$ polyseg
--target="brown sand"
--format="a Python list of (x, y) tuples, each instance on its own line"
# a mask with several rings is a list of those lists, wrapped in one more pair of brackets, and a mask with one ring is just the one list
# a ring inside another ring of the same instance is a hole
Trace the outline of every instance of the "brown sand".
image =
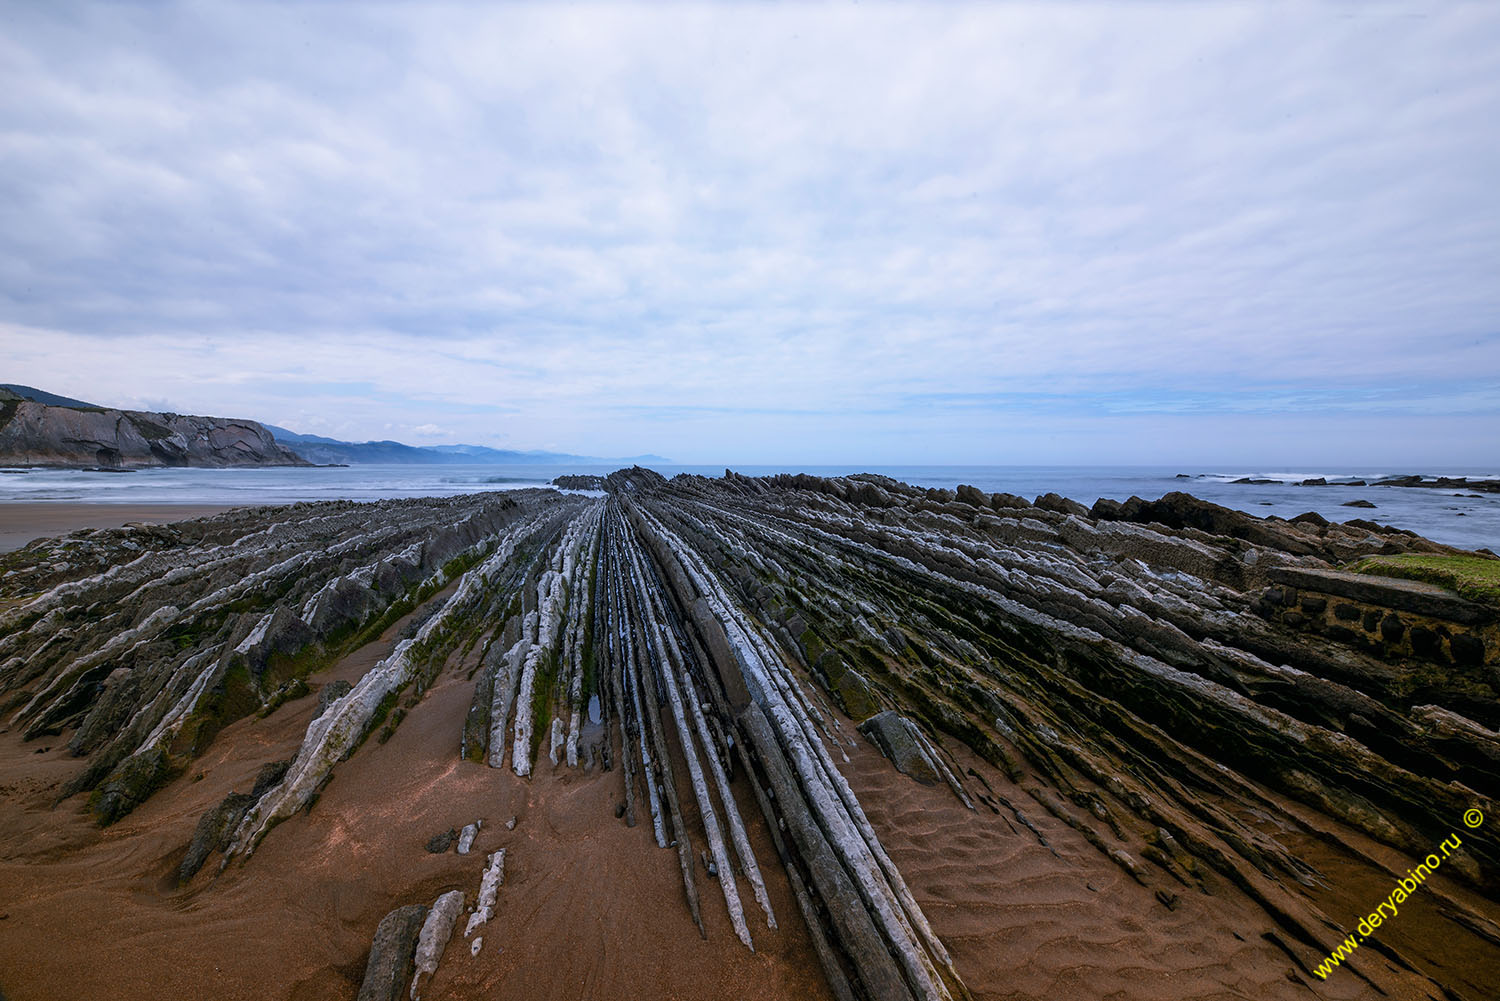
[[(471, 957), (460, 927), (424, 997), (430, 1001), (475, 997), (696, 999), (829, 997), (804, 928), (758, 813), (745, 813), (781, 925), (769, 932), (741, 882), (758, 952), (751, 954), (733, 936), (718, 885), (698, 872), (707, 941), (700, 938), (684, 902), (676, 852), (656, 848), (648, 820), (631, 829), (614, 816), (622, 772), (554, 773), (544, 755), (534, 781), (457, 758), (458, 739), (473, 687), (456, 669), (441, 678), (383, 745), (372, 739), (340, 767), (313, 809), (275, 827), (250, 859), (216, 874), (217, 855), (185, 890), (173, 889), (174, 874), (199, 816), (231, 790), (247, 791), (260, 764), (293, 755), (314, 709), (315, 697), (290, 703), (265, 720), (244, 719), (225, 729), (193, 769), (110, 829), (99, 831), (82, 811), (83, 796), (48, 809), (58, 786), (80, 766), (65, 750), (66, 736), (22, 744), (15, 733), (0, 734), (0, 983), (10, 1000), (92, 998), (349, 999), (357, 992), (373, 931), (384, 913), (404, 903), (430, 903), (441, 892), (459, 888), (473, 901), (489, 850), (507, 847), (506, 878), (479, 957)], [(423, 848), (429, 836), (482, 818), (486, 822), (470, 855), (430, 855)], [(391, 647), (400, 622), (385, 637), (312, 680), (356, 679)]]
[(63, 534), (80, 528), (111, 528), (134, 522), (157, 524), (206, 516), (231, 509), (228, 505), (174, 504), (113, 504), (54, 502), (10, 501), (0, 503), (0, 553), (22, 548), (34, 539)]
[[(1217, 998), (1306, 999), (1307, 989), (1284, 978), (1291, 961), (1259, 937), (1272, 923), (1245, 900), (1226, 893), (1210, 898), (1184, 891), (1178, 908), (1171, 911), (1067, 826), (1052, 817), (1000, 773), (985, 767), (984, 777), (1035, 823), (1059, 855), (1042, 846), (1031, 832), (982, 806), (969, 812), (946, 787), (926, 787), (899, 774), (876, 750), (857, 738), (844, 771), (882, 840), (976, 998), (1122, 998), (1164, 1000)], [(1364, 983), (1348, 979), (1320, 997), (1363, 998)], [(965, 767), (983, 768), (982, 761), (963, 759)]]
[[(542, 755), (535, 780), (457, 759), (458, 738), (472, 689), (464, 664), (443, 674), (384, 745), (372, 739), (342, 765), (314, 808), (275, 827), (250, 859), (217, 873), (217, 855), (187, 888), (174, 888), (175, 872), (198, 817), (231, 790), (246, 791), (261, 764), (293, 755), (314, 709), (313, 696), (289, 703), (265, 720), (245, 719), (225, 729), (196, 766), (119, 823), (101, 832), (83, 811), (83, 796), (51, 808), (58, 787), (82, 765), (65, 751), (66, 735), (23, 744), (16, 733), (0, 732), (0, 987), (11, 1001), (86, 998), (352, 999), (357, 991), (374, 927), (388, 910), (459, 888), (473, 901), (488, 851), (507, 847), (506, 877), (479, 956), (471, 957), (460, 926), (423, 998), (434, 1001), (480, 998), (823, 999), (829, 995), (765, 827), (742, 779), (735, 784), (781, 927), (768, 931), (744, 882), (739, 885), (758, 952), (748, 953), (731, 933), (718, 885), (697, 870), (707, 939), (699, 939), (684, 900), (675, 851), (656, 848), (647, 818), (632, 830), (614, 817), (622, 772), (553, 770)], [(965, 809), (946, 787), (925, 787), (901, 775), (862, 738), (854, 738), (842, 769), (976, 999), (1344, 999), (1374, 997), (1367, 983), (1349, 974), (1317, 982), (1261, 935), (1275, 927), (1265, 912), (1221, 880), (1211, 880), (1212, 896), (1179, 887), (1181, 902), (1171, 911), (998, 772), (962, 751), (959, 760), (1025, 810), (1057, 852), (1002, 815)], [(1467, 998), (1482, 998), (1500, 974), (1500, 949), (1461, 935), (1414, 904), (1381, 937)], [(1389, 892), (1388, 879), (1319, 840), (1287, 841), (1325, 874), (1328, 886), (1311, 892), (1327, 913), (1357, 915)], [(312, 681), (355, 680), (389, 651), (405, 621)], [(485, 825), (470, 856), (430, 855), (422, 848), (430, 835), (483, 818)], [(685, 775), (678, 770), (690, 829), (699, 829)], [(1464, 901), (1493, 920), (1496, 905), (1467, 894)]]
[[(856, 736), (842, 769), (885, 846), (977, 999), (1238, 999), (1378, 998), (1371, 986), (1345, 969), (1321, 981), (1261, 935), (1279, 930), (1266, 911), (1224, 880), (1209, 875), (1210, 895), (1168, 883), (1180, 896), (1172, 911), (1066, 825), (1054, 818), (1002, 773), (959, 747), (959, 765), (974, 769), (1032, 820), (1057, 852), (1055, 856), (1024, 828), (982, 806), (971, 812), (945, 787), (923, 786), (897, 772), (867, 741)], [(1491, 997), (1500, 979), (1500, 948), (1440, 918), (1433, 903), (1417, 894), (1378, 935), (1423, 973), (1470, 999)], [(1329, 930), (1329, 945), (1340, 940), (1391, 891), (1393, 880), (1347, 850), (1277, 828), (1282, 842), (1321, 873), (1326, 884), (1308, 892), (1327, 915), (1348, 919), (1343, 931)], [(1340, 842), (1355, 845), (1399, 873), (1414, 862), (1263, 788), (1261, 794)], [(1492, 921), (1500, 920), (1500, 906), (1448, 879), (1442, 889)], [(1424, 1001), (1433, 995), (1413, 981), (1408, 989), (1387, 997)]]

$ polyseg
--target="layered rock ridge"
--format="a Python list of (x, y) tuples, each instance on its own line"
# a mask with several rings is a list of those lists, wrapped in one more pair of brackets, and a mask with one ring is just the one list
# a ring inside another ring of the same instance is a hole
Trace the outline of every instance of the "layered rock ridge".
[[(440, 680), (463, 684), (467, 710), (446, 735), (454, 769), (496, 769), (523, 783), (556, 771), (618, 786), (616, 817), (675, 858), (683, 906), (702, 935), (710, 907), (748, 950), (800, 921), (834, 998), (968, 998), (972, 988), (847, 776), (850, 754), (873, 746), (910, 778), (950, 795), (968, 825), (997, 825), (1047, 846), (1039, 816), (1050, 817), (1170, 910), (1244, 900), (1264, 919), (1263, 945), (1301, 978), (1347, 933), (1347, 915), (1325, 909), (1338, 870), (1399, 878), (1394, 858), (1422, 858), (1474, 808), (1500, 821), (1500, 656), (1495, 609), (1451, 595), (1339, 582), (1338, 564), (1372, 554), (1449, 550), (1382, 526), (1257, 519), (1182, 496), (1085, 508), (1060, 498), (921, 489), (877, 476), (664, 477), (638, 467), (605, 477), (602, 498), (533, 490), (452, 499), (254, 509), (159, 529), (85, 533), (11, 554), (0, 587), (0, 711), (30, 739), (59, 734), (82, 760), (70, 786), (106, 825), (171, 789), (226, 725), (310, 696), (317, 673), (407, 621), (388, 651), (345, 688), (325, 688), (298, 749), (202, 818), (178, 877), (191, 882), (209, 861), (255, 869), (258, 849), (317, 804), (319, 793), (371, 736), (386, 741)], [(1491, 949), (1499, 942), (1500, 843), (1486, 829), (1464, 830), (1462, 848), (1426, 888), (1451, 939)], [(1487, 970), (1453, 971), (1432, 954), (1375, 941), (1346, 963), (1348, 976), (1392, 997), (1473, 997)], [(433, 976), (448, 933), (399, 948), (376, 936), (381, 993)], [(472, 863), (479, 899), (465, 935), (489, 920), (508, 847)], [(1411, 617), (1438, 642), (1381, 639), (1384, 614)], [(388, 922), (414, 941), (430, 897), (403, 900)], [(1378, 608), (1374, 629), (1344, 629), (1335, 605), (1352, 592), (1359, 622)]]

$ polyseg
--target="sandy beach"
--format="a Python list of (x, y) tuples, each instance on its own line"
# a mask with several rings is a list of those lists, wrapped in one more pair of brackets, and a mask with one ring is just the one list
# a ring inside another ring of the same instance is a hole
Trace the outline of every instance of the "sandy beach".
[(159, 524), (211, 515), (229, 509), (230, 505), (173, 504), (100, 504), (65, 502), (38, 502), (23, 501), (0, 503), (0, 553), (22, 548), (35, 539), (63, 534), (79, 529), (119, 527), (128, 523)]
[[(738, 945), (721, 909), (704, 907), (707, 939), (700, 938), (683, 903), (675, 853), (652, 844), (649, 821), (633, 829), (611, 816), (620, 794), (618, 773), (547, 768), (529, 785), (500, 770), (453, 759), (450, 743), (468, 709), (468, 662), (445, 675), (387, 743), (372, 742), (322, 795), (317, 811), (292, 818), (245, 863), (219, 870), (217, 857), (186, 887), (177, 888), (173, 877), (199, 815), (230, 791), (247, 789), (262, 763), (294, 755), (318, 700), (306, 697), (265, 719), (243, 719), (220, 734), (211, 752), (129, 820), (101, 831), (80, 808), (81, 797), (52, 810), (59, 787), (78, 764), (61, 738), (24, 742), (12, 731), (0, 739), (0, 980), (8, 997), (45, 999), (68, 996), (353, 999), (363, 973), (371, 929), (390, 908), (456, 888), (474, 896), (486, 853), (504, 846), (509, 854), (495, 918), (478, 935), (487, 943), (476, 957), (461, 934), (423, 996), (435, 1000), (519, 994), (541, 999), (609, 996), (617, 992), (648, 999), (827, 998), (828, 992), (784, 877), (768, 868), (780, 930), (758, 926), (756, 954)], [(316, 687), (335, 680), (356, 681), (396, 643), (410, 617), (393, 624), (380, 639), (311, 680)], [(428, 854), (421, 847), (434, 833), (483, 819), (472, 855)], [(757, 851), (774, 858), (763, 821), (749, 812)]]

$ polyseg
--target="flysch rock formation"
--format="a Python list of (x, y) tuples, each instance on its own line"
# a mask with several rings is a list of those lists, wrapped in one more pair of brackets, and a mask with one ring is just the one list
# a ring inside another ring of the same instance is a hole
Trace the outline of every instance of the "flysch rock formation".
[(19, 466), (56, 466), (119, 469), (168, 466), (305, 466), (311, 464), (278, 442), (266, 428), (252, 420), (93, 408), (52, 406), (24, 399), (0, 388), (0, 464)]
[[(1451, 551), (1376, 523), (1258, 519), (1181, 495), (1084, 507), (1066, 499), (917, 488), (877, 476), (675, 477), (635, 468), (605, 477), (602, 497), (543, 490), (368, 504), (333, 502), (244, 510), (163, 527), (74, 533), (0, 558), (0, 722), (11, 739), (65, 745), (75, 764), (46, 800), (13, 796), (16, 810), (89, 812), (101, 836), (191, 789), (230, 737), (263, 758), (240, 766), (246, 778), (184, 829), (155, 892), (204, 904), (228, 877), (253, 881), (266, 851), (316, 818), (325, 788), (419, 718), (452, 783), (487, 776), (561, 796), (549, 775), (607, 784), (616, 807), (597, 816), (673, 859), (675, 895), (700, 937), (719, 927), (747, 954), (800, 936), (835, 999), (935, 999), (1008, 996), (1006, 984), (965, 969), (985, 945), (982, 931), (944, 941), (954, 917), (940, 890), (904, 875), (853, 763), (869, 752), (953, 805), (938, 844), (1002, 836), (1047, 852), (1093, 891), (1105, 871), (1141, 887), (1160, 914), (1255, 915), (1235, 936), (1287, 995), (1328, 987), (1312, 970), (1421, 858), (1456, 830), (1463, 843), (1429, 882), (1407, 936), (1376, 936), (1341, 965), (1332, 997), (1483, 998), (1500, 973), (1500, 846), (1491, 827), (1462, 827), (1465, 810), (1500, 821), (1500, 611), (1425, 585), (1339, 573), (1342, 563), (1375, 553)], [(462, 879), (404, 889), (363, 928), (365, 953), (348, 957), (350, 998), (368, 967), (362, 996), (463, 996), (444, 967), (519, 960), (506, 951), (508, 898), (523, 891), (531, 833), (485, 801), (457, 800), (409, 846), (409, 858), (462, 867)], [(255, 738), (305, 703), (305, 726), (285, 748)], [(401, 871), (362, 869), (351, 856), (349, 878), (404, 887)], [(1352, 886), (1371, 888), (1358, 913), (1345, 912)], [(710, 996), (680, 983), (647, 996)], [(417, 935), (437, 898), (443, 927)], [(437, 693), (460, 712), (422, 715)], [(458, 825), (474, 852), (446, 852)], [(1204, 982), (1199, 997), (1233, 986)]]

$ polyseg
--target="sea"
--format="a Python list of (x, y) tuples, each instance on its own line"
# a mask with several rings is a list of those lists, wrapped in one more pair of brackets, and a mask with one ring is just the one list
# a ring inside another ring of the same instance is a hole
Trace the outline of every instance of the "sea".
[[(1262, 469), (1246, 467), (1193, 468), (1133, 466), (912, 465), (733, 465), (736, 472), (752, 476), (791, 471), (831, 476), (875, 472), (913, 485), (952, 488), (967, 483), (987, 492), (1003, 491), (1033, 499), (1051, 491), (1090, 506), (1099, 497), (1156, 499), (1171, 491), (1184, 491), (1206, 500), (1260, 516), (1274, 515), (1287, 518), (1312, 510), (1334, 522), (1360, 518), (1413, 531), (1436, 541), (1462, 548), (1500, 550), (1500, 495), (1445, 489), (1361, 486), (1299, 486), (1300, 481), (1320, 477), (1329, 481), (1409, 475), (1414, 470), (1337, 467)], [(463, 494), (544, 486), (563, 473), (608, 474), (617, 465), (440, 465), (434, 464), (296, 468), (175, 468), (112, 472), (41, 469), (0, 471), (0, 503), (17, 501), (146, 504), (262, 505), (336, 499), (367, 500)], [(722, 476), (725, 466), (661, 465), (652, 467), (667, 478), (680, 473)], [(1472, 479), (1500, 479), (1500, 469), (1422, 470), (1424, 476), (1466, 476)], [(1345, 502), (1359, 498), (1374, 503), (1375, 509), (1347, 507)], [(1259, 485), (1232, 482), (1244, 477), (1273, 481)]]

